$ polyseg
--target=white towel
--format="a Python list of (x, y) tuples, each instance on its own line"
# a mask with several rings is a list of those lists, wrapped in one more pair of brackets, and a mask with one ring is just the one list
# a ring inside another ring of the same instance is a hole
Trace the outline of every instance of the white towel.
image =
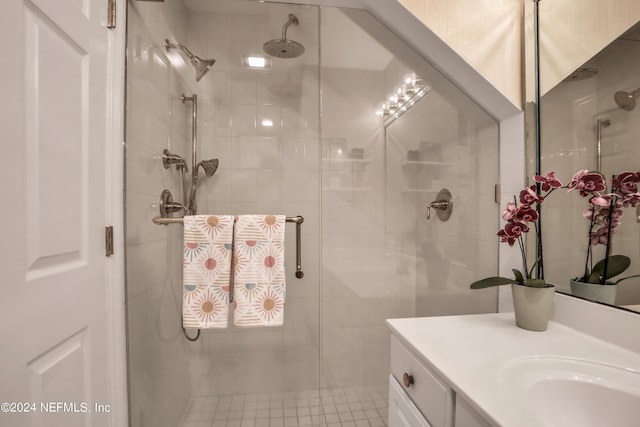
[(183, 275), (183, 328), (227, 328), (229, 312), (229, 288), (231, 277), (232, 238), (234, 217), (230, 215), (221, 216), (211, 215), (184, 216)]
[(234, 233), (234, 325), (242, 327), (267, 326), (282, 326), (284, 319), (285, 287), (284, 254), (284, 232), (286, 219), (285, 215), (241, 215), (236, 217)]

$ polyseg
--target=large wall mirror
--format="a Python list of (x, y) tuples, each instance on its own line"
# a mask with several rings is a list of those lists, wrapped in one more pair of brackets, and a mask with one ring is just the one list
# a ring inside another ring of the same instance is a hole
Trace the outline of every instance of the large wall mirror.
[[(543, 9), (557, 7), (554, 2), (540, 1), (538, 5), (539, 18), (538, 35), (540, 51), (539, 131), (539, 149), (535, 149), (535, 133), (531, 131), (528, 141), (528, 175), (532, 177), (537, 159), (543, 173), (554, 170), (558, 178), (566, 185), (579, 170), (602, 171), (610, 191), (612, 176), (625, 171), (640, 172), (640, 23), (626, 22), (617, 27), (600, 23), (592, 29), (601, 35), (589, 34), (589, 39), (571, 44), (571, 37), (580, 38), (580, 34), (569, 35), (572, 25), (551, 20), (552, 13)], [(589, 200), (575, 191), (568, 194), (562, 189), (548, 197), (544, 204), (542, 219), (545, 280), (555, 284), (560, 292), (575, 295), (583, 291), (570, 288), (570, 279), (583, 275), (587, 259), (587, 250), (591, 247), (594, 263), (605, 256), (605, 244), (589, 245), (590, 220), (584, 216)], [(628, 256), (632, 264), (613, 280), (640, 274), (640, 207), (626, 207), (611, 240), (611, 253)], [(588, 297), (640, 313), (640, 277), (621, 281), (606, 297)], [(576, 11), (583, 6), (581, 2), (564, 0), (563, 3), (573, 3)], [(564, 17), (569, 20), (581, 18), (575, 15)], [(535, 123), (528, 122), (529, 129), (536, 129)], [(536, 114), (527, 114), (528, 118), (535, 120)], [(592, 53), (586, 60), (585, 53), (591, 49)], [(557, 33), (560, 26), (565, 34)], [(628, 12), (623, 19), (629, 20)], [(572, 59), (575, 63), (568, 68)]]

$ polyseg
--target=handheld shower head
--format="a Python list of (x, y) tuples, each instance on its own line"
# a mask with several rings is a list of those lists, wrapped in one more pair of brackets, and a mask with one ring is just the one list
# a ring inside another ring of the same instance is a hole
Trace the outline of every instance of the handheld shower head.
[(625, 111), (631, 111), (635, 108), (636, 104), (636, 100), (640, 95), (640, 88), (632, 92), (620, 91), (616, 92), (614, 96), (614, 100), (621, 109)]
[(181, 156), (174, 154), (170, 153), (168, 149), (164, 149), (162, 157), (163, 161), (163, 165), (165, 169), (168, 169), (172, 164), (176, 164), (176, 169), (184, 168), (185, 172), (188, 172), (188, 168), (185, 161)]
[(210, 177), (214, 175), (218, 167), (219, 163), (219, 159), (211, 159), (209, 160), (204, 160), (200, 162), (199, 162), (197, 168), (202, 167), (205, 172), (206, 176)]
[(209, 71), (216, 61), (215, 59), (203, 59), (198, 56), (194, 55), (189, 49), (184, 46), (180, 44), (174, 44), (165, 39), (165, 47), (167, 51), (170, 49), (177, 49), (181, 51), (186, 54), (195, 70), (196, 74), (196, 80), (197, 82)]

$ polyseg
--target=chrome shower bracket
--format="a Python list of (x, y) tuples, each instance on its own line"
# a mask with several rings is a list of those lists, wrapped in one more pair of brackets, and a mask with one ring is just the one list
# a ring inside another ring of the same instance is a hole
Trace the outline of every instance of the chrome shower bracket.
[(161, 194), (159, 202), (159, 210), (161, 218), (169, 218), (173, 217), (173, 213), (178, 212), (182, 210), (186, 211), (185, 206), (179, 203), (174, 202), (172, 195), (169, 190), (165, 189)]
[(426, 218), (428, 221), (431, 217), (431, 209), (434, 209), (438, 218), (442, 221), (447, 221), (450, 217), (452, 213), (453, 207), (453, 199), (451, 193), (446, 189), (442, 189), (438, 194), (435, 201), (431, 202), (427, 204), (427, 209)]

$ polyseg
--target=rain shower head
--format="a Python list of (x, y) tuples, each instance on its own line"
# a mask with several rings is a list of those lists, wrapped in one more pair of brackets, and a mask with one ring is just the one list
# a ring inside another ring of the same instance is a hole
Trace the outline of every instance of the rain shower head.
[(286, 32), (289, 26), (299, 24), (298, 18), (292, 14), (288, 14), (289, 21), (283, 26), (281, 39), (276, 39), (266, 42), (263, 46), (263, 50), (270, 55), (279, 58), (294, 58), (303, 54), (305, 50), (304, 46), (302, 44), (292, 40), (288, 40), (286, 36)]
[(588, 79), (598, 74), (598, 69), (594, 68), (581, 67), (576, 70), (564, 79), (563, 81), (568, 82), (580, 81)]
[(640, 95), (640, 88), (636, 90), (631, 92), (621, 91), (615, 92), (614, 99), (616, 103), (622, 110), (627, 111), (631, 111), (635, 108), (636, 104), (636, 100)]
[(197, 169), (198, 167), (202, 167), (205, 172), (206, 176), (210, 177), (214, 175), (218, 167), (219, 163), (219, 159), (211, 159), (209, 160), (204, 160), (198, 163)]
[(215, 59), (203, 59), (193, 54), (189, 49), (184, 46), (180, 44), (174, 44), (165, 39), (165, 47), (167, 50), (172, 49), (177, 49), (181, 51), (187, 55), (191, 63), (195, 70), (196, 74), (196, 80), (197, 82), (209, 71), (216, 61)]

